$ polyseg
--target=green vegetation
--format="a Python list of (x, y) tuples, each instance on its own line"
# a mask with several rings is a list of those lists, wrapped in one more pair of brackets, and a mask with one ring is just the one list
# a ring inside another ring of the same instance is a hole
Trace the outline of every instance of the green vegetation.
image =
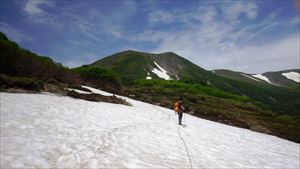
[(100, 61), (91, 64), (91, 66), (100, 67), (108, 69), (116, 73), (121, 79), (123, 84), (137, 79), (145, 79), (146, 70), (144, 69), (148, 63), (148, 62), (143, 53), (131, 53), (125, 52), (120, 54), (123, 57), (118, 57), (119, 55), (114, 56), (105, 58)]
[(0, 73), (12, 76), (34, 78), (45, 81), (49, 79), (54, 79), (61, 82), (70, 83), (76, 83), (78, 80), (78, 76), (67, 68), (58, 63), (55, 63), (51, 58), (37, 55), (29, 51), (19, 47), (16, 43), (9, 40), (4, 34), (0, 32), (0, 52), (1, 50), (0, 59)]
[[(120, 86), (118, 78), (115, 74), (110, 71), (104, 69), (91, 67), (87, 66), (83, 66), (74, 70), (68, 68), (59, 63), (54, 62), (51, 58), (43, 56), (38, 56), (38, 55), (20, 47), (14, 42), (9, 40), (4, 34), (0, 32), (0, 74), (4, 75), (0, 84), (2, 89), (5, 88), (11, 88), (18, 87), (29, 90), (31, 88), (27, 85), (32, 85), (31, 90), (41, 90), (46, 83), (58, 86), (63, 89), (63, 84), (67, 84), (78, 85), (83, 83), (87, 83), (94, 86), (99, 87), (112, 86), (116, 87)], [(33, 87), (35, 83), (39, 87)], [(23, 82), (25, 86), (21, 87)]]
[(199, 94), (204, 94), (219, 98), (232, 99), (236, 101), (245, 102), (250, 101), (250, 99), (244, 96), (235, 95), (209, 86), (201, 84), (202, 83), (194, 83), (190, 81), (189, 83), (188, 83), (184, 81), (175, 81), (155, 80), (138, 80), (140, 81), (135, 81), (135, 84), (139, 86), (145, 86), (153, 88), (158, 88), (158, 87), (163, 90), (166, 89), (170, 89), (176, 91), (174, 92), (190, 94), (188, 93)]
[(114, 73), (113, 72), (106, 69), (92, 66), (84, 65), (80, 67), (74, 69), (74, 71), (80, 74), (81, 78), (86, 79), (84, 80), (102, 81), (109, 82), (117, 86), (120, 86), (119, 77)]
[[(234, 89), (239, 90), (235, 93), (245, 95), (253, 99), (262, 103), (269, 108), (276, 112), (280, 114), (288, 114), (293, 115), (300, 116), (299, 112), (300, 108), (300, 89), (294, 88), (286, 88), (270, 85), (265, 84), (255, 85), (248, 83), (229, 79), (223, 78), (224, 79), (222, 80), (231, 85), (231, 89)], [(227, 90), (222, 87), (224, 86), (218, 86), (218, 88), (222, 89), (226, 91)], [(231, 92), (234, 93), (234, 91)]]
[(39, 92), (40, 91), (43, 89), (43, 82), (39, 80), (25, 77), (13, 77), (1, 74), (0, 75), (0, 89), (7, 88), (16, 88), (33, 91)]

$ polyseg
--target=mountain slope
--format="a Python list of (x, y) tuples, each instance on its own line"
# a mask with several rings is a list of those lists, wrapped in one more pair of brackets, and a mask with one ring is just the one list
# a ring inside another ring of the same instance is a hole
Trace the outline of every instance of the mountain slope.
[(300, 69), (295, 69), (285, 70), (273, 72), (267, 72), (260, 74), (249, 74), (241, 72), (237, 72), (229, 70), (222, 69), (218, 69), (213, 71), (215, 74), (224, 77), (235, 80), (242, 81), (249, 83), (251, 83), (257, 85), (262, 85), (260, 84), (284, 87), (291, 88), (299, 88), (300, 82), (299, 84), (300, 79), (299, 75), (300, 73)]
[(177, 126), (177, 119), (172, 110), (130, 99), (124, 98), (133, 105), (132, 107), (107, 103), (99, 103), (48, 94), (17, 94), (1, 93), (1, 168), (118, 168), (241, 168), (299, 168), (299, 144), (275, 137), (217, 123), (197, 118), (186, 114), (183, 122), (188, 126), (184, 127)]
[[(164, 76), (169, 76), (170, 78), (188, 82), (198, 83), (220, 89), (226, 92), (249, 97), (256, 101), (263, 103), (274, 111), (282, 113), (286, 113), (299, 114), (300, 100), (299, 101), (300, 89), (294, 87), (290, 88), (282, 87), (278, 85), (274, 85), (262, 80), (260, 76), (255, 77), (249, 74), (227, 70), (222, 70), (208, 71), (177, 55), (171, 52), (156, 54), (147, 53), (132, 51), (125, 51), (104, 58), (91, 64), (92, 66), (108, 68), (119, 75), (125, 84), (135, 81), (150, 79), (163, 79), (158, 76), (159, 75), (155, 70), (161, 70), (161, 75), (165, 72)], [(288, 78), (281, 76), (286, 80), (281, 80), (283, 85)], [(290, 80), (289, 84), (298, 84)]]
[(212, 72), (217, 75), (220, 76), (230, 79), (244, 82), (249, 83), (256, 85), (262, 84), (266, 83), (266, 82), (258, 78), (254, 77), (249, 74), (246, 73), (233, 71), (225, 69), (216, 69), (218, 70), (213, 70)]
[(267, 77), (270, 81), (278, 85), (286, 87), (290, 87), (299, 88), (300, 86), (300, 80), (299, 76), (300, 72), (300, 69), (291, 69), (289, 70), (285, 70), (273, 72), (268, 72), (261, 74)]
[(146, 79), (147, 76), (149, 76), (153, 79), (161, 79), (158, 74), (154, 70), (158, 70), (162, 71), (162, 67), (167, 72), (166, 74), (170, 76), (171, 79), (179, 80), (180, 79), (187, 79), (200, 80), (206, 83), (206, 79), (212, 74), (185, 59), (171, 52), (156, 54), (147, 53), (132, 51), (125, 51), (104, 58), (91, 64), (92, 66), (101, 67), (107, 68), (112, 70), (119, 74), (122, 79), (129, 80)]

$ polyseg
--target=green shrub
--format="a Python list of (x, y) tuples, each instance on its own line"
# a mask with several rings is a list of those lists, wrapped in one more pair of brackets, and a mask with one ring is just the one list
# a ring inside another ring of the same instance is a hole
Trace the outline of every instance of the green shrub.
[(220, 98), (231, 99), (236, 100), (234, 101), (244, 102), (251, 101), (248, 97), (237, 95), (232, 94), (206, 85), (202, 85), (202, 83), (196, 83), (198, 82), (193, 83), (190, 81), (187, 83), (183, 81), (175, 81), (155, 80), (137, 80), (139, 81), (135, 81), (135, 85), (139, 87), (150, 87), (155, 88), (157, 93), (162, 93), (167, 89), (172, 89), (173, 92), (182, 95), (183, 93), (187, 93), (187, 95), (192, 94), (192, 95), (197, 94), (204, 94)]
[(59, 63), (54, 62), (51, 58), (44, 56), (38, 56), (38, 55), (20, 47), (14, 42), (9, 40), (4, 34), (0, 32), (0, 73), (12, 76), (35, 78), (41, 80), (54, 79), (60, 82), (72, 83), (76, 83), (78, 79), (77, 75), (67, 68), (63, 66)]
[(82, 78), (87, 79), (100, 80), (110, 82), (114, 84), (120, 85), (119, 79), (117, 75), (110, 71), (102, 68), (90, 66), (85, 65), (74, 69), (76, 73), (77, 72), (78, 72)]
[(37, 91), (41, 91), (43, 88), (43, 84), (42, 82), (38, 80), (25, 77), (13, 77), (0, 74), (0, 86), (2, 89), (13, 88), (21, 88), (26, 90)]

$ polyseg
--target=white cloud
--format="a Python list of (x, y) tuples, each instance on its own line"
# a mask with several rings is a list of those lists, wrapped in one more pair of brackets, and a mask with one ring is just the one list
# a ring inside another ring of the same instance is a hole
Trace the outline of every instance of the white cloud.
[(217, 11), (215, 7), (213, 6), (199, 6), (199, 7), (190, 11), (179, 11), (181, 10), (167, 11), (159, 10), (153, 11), (148, 14), (148, 19), (150, 23), (167, 23), (180, 22), (186, 24), (187, 24), (192, 21), (195, 20), (199, 21), (203, 23), (209, 22), (214, 20), (217, 14)]
[(42, 10), (41, 5), (44, 5), (53, 6), (55, 5), (51, 2), (53, 1), (41, 0), (28, 0), (25, 5), (23, 9), (25, 9), (23, 10), (29, 14), (29, 15), (33, 15), (42, 14), (44, 13), (43, 8)]
[(71, 32), (72, 30), (74, 33), (83, 35), (84, 39), (99, 43), (99, 42), (103, 42), (103, 38), (102, 40), (101, 35), (102, 34), (108, 35), (114, 37), (119, 37), (122, 35), (120, 30), (118, 26), (113, 23), (110, 19), (103, 16), (99, 11), (95, 10), (91, 9), (93, 10), (88, 11), (87, 15), (81, 16), (82, 15), (75, 14), (71, 11), (67, 12), (65, 12), (61, 15), (68, 21), (67, 27), (68, 26)]
[(150, 12), (148, 16), (149, 17), (149, 21), (151, 22), (155, 22), (153, 23), (158, 22), (169, 23), (173, 22), (175, 18), (173, 14), (171, 12), (163, 11), (152, 11), (154, 12)]
[(128, 40), (135, 41), (143, 41), (156, 42), (166, 38), (170, 36), (173, 32), (171, 31), (166, 31), (168, 32), (162, 31), (157, 31), (151, 30), (147, 30), (147, 31), (137, 34), (130, 36), (127, 37)]
[(137, 2), (133, 0), (127, 0), (122, 2), (123, 4), (124, 9), (126, 9), (127, 13), (127, 15), (131, 15), (136, 12), (137, 8), (138, 10), (137, 3)]
[(24, 4), (23, 9), (27, 14), (27, 21), (31, 23), (45, 24), (53, 26), (58, 28), (62, 28), (64, 24), (60, 21), (59, 17), (61, 17), (57, 14), (50, 13), (48, 12), (44, 9), (41, 7), (45, 6), (53, 8), (55, 5), (54, 1), (48, 0), (29, 0)]
[(215, 7), (213, 6), (200, 6), (197, 10), (198, 12), (194, 14), (194, 17), (200, 21), (204, 23), (208, 22), (213, 21), (217, 14), (217, 11)]
[(256, 18), (257, 16), (258, 9), (255, 3), (242, 1), (238, 1), (236, 2), (227, 4), (222, 7), (222, 11), (224, 15), (225, 18), (231, 21), (235, 21), (243, 14), (245, 14), (248, 18), (252, 20)]
[(291, 21), (290, 19), (289, 24), (293, 26), (294, 25), (299, 25), (300, 23), (300, 16), (298, 16), (294, 17)]
[[(255, 24), (247, 24), (246, 20), (253, 20), (257, 17), (259, 10), (255, 3), (251, 2), (236, 1), (220, 5), (219, 3), (197, 7), (196, 10), (186, 11), (170, 12), (166, 14), (174, 14), (167, 19), (155, 18), (155, 21), (180, 22), (185, 22), (187, 26), (179, 30), (170, 30), (146, 31), (137, 35), (131, 40), (135, 40), (156, 42), (159, 46), (150, 52), (158, 53), (172, 51), (188, 59), (206, 69), (217, 69), (224, 68), (251, 73), (262, 73), (266, 71), (295, 68), (299, 68), (299, 35), (297, 34), (283, 38), (273, 38), (272, 41), (264, 40), (263, 44), (256, 41), (254, 43), (255, 38), (260, 38), (267, 31), (299, 24), (298, 17), (291, 20), (283, 21), (278, 21), (275, 17), (279, 14), (280, 10), (275, 11), (269, 16), (260, 21)], [(195, 22), (196, 19), (201, 22)], [(175, 20), (172, 18), (180, 18)]]
[(60, 21), (59, 17), (55, 15), (49, 13), (45, 13), (42, 15), (32, 15), (27, 18), (27, 22), (28, 21), (31, 23), (43, 24), (52, 26), (58, 28), (63, 28), (64, 24), (62, 21)]
[(247, 19), (253, 20), (257, 17), (258, 9), (257, 5), (255, 3), (251, 2), (235, 1), (237, 2), (231, 2), (219, 3), (213, 4), (215, 3), (210, 3), (204, 4), (200, 3), (198, 7), (193, 8), (189, 11), (177, 10), (171, 10), (167, 11), (161, 10), (157, 10), (153, 11), (148, 14), (148, 19), (150, 23), (167, 23), (165, 24), (176, 22), (180, 22), (184, 24), (189, 24), (198, 21), (205, 24), (213, 21), (222, 17), (229, 21), (233, 23), (241, 20), (241, 16), (245, 15)]
[[(123, 32), (123, 25), (126, 25), (126, 21), (132, 16), (134, 15), (138, 8), (137, 7), (136, 1), (131, 0), (123, 1), (117, 6), (107, 13), (104, 13), (98, 9), (90, 5), (94, 3), (72, 4), (68, 9), (61, 13), (60, 17), (63, 17), (67, 23), (64, 25), (68, 26), (71, 31), (78, 33), (84, 36), (85, 40), (90, 40), (96, 42), (103, 42), (103, 37), (109, 36), (111, 38), (121, 38), (125, 36)], [(83, 12), (78, 13), (79, 10)]]
[[(258, 43), (250, 44), (249, 41), (256, 37), (260, 36), (264, 32), (279, 26), (287, 25), (287, 23), (297, 22), (293, 20), (284, 22), (274, 21), (274, 17), (269, 17), (255, 25), (248, 25), (243, 23), (243, 19), (255, 19), (257, 10), (254, 4), (246, 3), (246, 9), (244, 4), (240, 2), (237, 2), (226, 7), (228, 8), (221, 7), (223, 10), (232, 9), (231, 14), (227, 13), (228, 20), (222, 21), (214, 18), (219, 17), (216, 9), (214, 6), (197, 9), (203, 12), (204, 10), (209, 11), (207, 16), (202, 15), (200, 19), (202, 23), (192, 23), (185, 29), (174, 31), (170, 31), (144, 32), (143, 36), (140, 36), (140, 40), (158, 41), (160, 45), (151, 52), (158, 53), (172, 51), (188, 59), (202, 67), (208, 69), (215, 69), (224, 68), (252, 73), (261, 73), (265, 71), (295, 68), (299, 67), (299, 35), (295, 34), (292, 36), (275, 40), (271, 42), (266, 41), (263, 45)], [(247, 18), (242, 18), (238, 17), (243, 13), (246, 13)]]
[[(223, 68), (246, 72), (249, 73), (262, 73), (268, 71), (295, 68), (299, 68), (299, 35), (295, 34), (289, 37), (261, 45), (246, 45), (242, 47), (236, 44), (236, 42), (229, 40), (224, 42), (230, 29), (226, 30), (226, 26), (217, 25), (209, 30), (193, 29), (177, 33), (176, 36), (172, 36), (165, 38), (162, 42), (161, 46), (153, 51), (156, 53), (172, 51), (188, 59), (202, 67), (210, 70)], [(215, 32), (212, 36), (208, 34)], [(240, 37), (245, 35), (241, 34)]]

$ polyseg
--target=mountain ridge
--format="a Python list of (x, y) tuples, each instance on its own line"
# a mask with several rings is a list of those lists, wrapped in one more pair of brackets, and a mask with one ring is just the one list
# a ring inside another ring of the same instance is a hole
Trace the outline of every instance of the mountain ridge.
[[(102, 67), (110, 70), (118, 74), (123, 79), (123, 83), (129, 83), (136, 81), (149, 79), (154, 80), (158, 80), (162, 79), (152, 70), (160, 68), (155, 64), (157, 64), (165, 70), (172, 80), (178, 80), (188, 82), (194, 82), (213, 87), (235, 94), (249, 97), (268, 105), (275, 111), (282, 112), (292, 112), (298, 114), (298, 108), (294, 105), (298, 105), (297, 96), (300, 92), (298, 84), (284, 77), (285, 81), (291, 81), (292, 86), (281, 86), (272, 84), (250, 74), (241, 72), (237, 72), (229, 70), (224, 75), (218, 71), (209, 71), (202, 68), (188, 60), (172, 52), (168, 52), (157, 54), (129, 50), (125, 51), (110, 55), (90, 64), (91, 66)], [(285, 106), (284, 104), (288, 105), (292, 104), (293, 106)]]
[[(90, 64), (90, 65), (95, 66), (104, 67), (110, 69), (115, 69), (117, 72), (121, 70), (111, 65), (111, 61), (115, 59), (119, 61), (119, 57), (126, 55), (139, 56), (143, 58), (140, 63), (144, 68), (144, 70), (139, 70), (140, 76), (137, 78), (142, 78), (142, 73), (145, 79), (150, 73), (156, 80), (158, 77), (152, 73), (153, 68), (157, 68), (156, 64), (150, 63), (144, 63), (149, 61), (158, 63), (161, 67), (165, 69), (172, 79), (173, 80), (178, 80), (187, 78), (188, 79), (199, 80), (199, 73), (194, 79), (195, 75), (194, 71), (189, 71), (188, 67), (192, 67), (194, 70), (201, 71), (202, 74), (208, 74), (218, 72), (215, 74), (231, 79), (239, 80), (231, 76), (225, 75), (220, 72), (224, 71), (237, 73), (250, 76), (257, 81), (262, 81), (259, 78), (251, 76), (256, 74), (252, 73), (244, 72), (227, 69), (223, 69), (207, 70), (194, 63), (183, 57), (175, 53), (170, 51), (156, 54), (148, 52), (137, 51), (131, 50), (126, 50), (102, 58)], [(278, 81), (278, 75), (273, 75), (275, 74), (296, 71), (294, 72), (300, 73), (300, 69), (290, 69), (274, 71), (268, 71), (257, 75), (266, 75), (274, 84), (278, 84), (282, 87), (298, 87), (297, 83), (285, 77), (281, 77)], [(209, 83), (205, 79), (202, 79), (204, 83)], [(112, 62), (116, 65), (121, 63)], [(128, 76), (125, 74), (121, 74), (121, 76)], [(134, 57), (130, 58), (134, 60)], [(125, 62), (121, 64), (126, 64)], [(182, 76), (182, 78), (179, 77)]]
[[(250, 79), (257, 81), (256, 84), (258, 84), (257, 82), (261, 83), (265, 83), (271, 85), (276, 85), (282, 87), (295, 88), (299, 88), (300, 83), (295, 80), (298, 79), (299, 82), (299, 79), (300, 69), (289, 69), (285, 70), (273, 71), (265, 72), (260, 74), (246, 73), (238, 71), (234, 71), (227, 69), (217, 69), (212, 71), (213, 72), (220, 76), (221, 76), (232, 79), (251, 82), (250, 81)], [(298, 74), (298, 77), (295, 77), (296, 79), (290, 79), (286, 76), (282, 75), (285, 73), (290, 73), (292, 72)], [(254, 82), (253, 80), (252, 83)]]

